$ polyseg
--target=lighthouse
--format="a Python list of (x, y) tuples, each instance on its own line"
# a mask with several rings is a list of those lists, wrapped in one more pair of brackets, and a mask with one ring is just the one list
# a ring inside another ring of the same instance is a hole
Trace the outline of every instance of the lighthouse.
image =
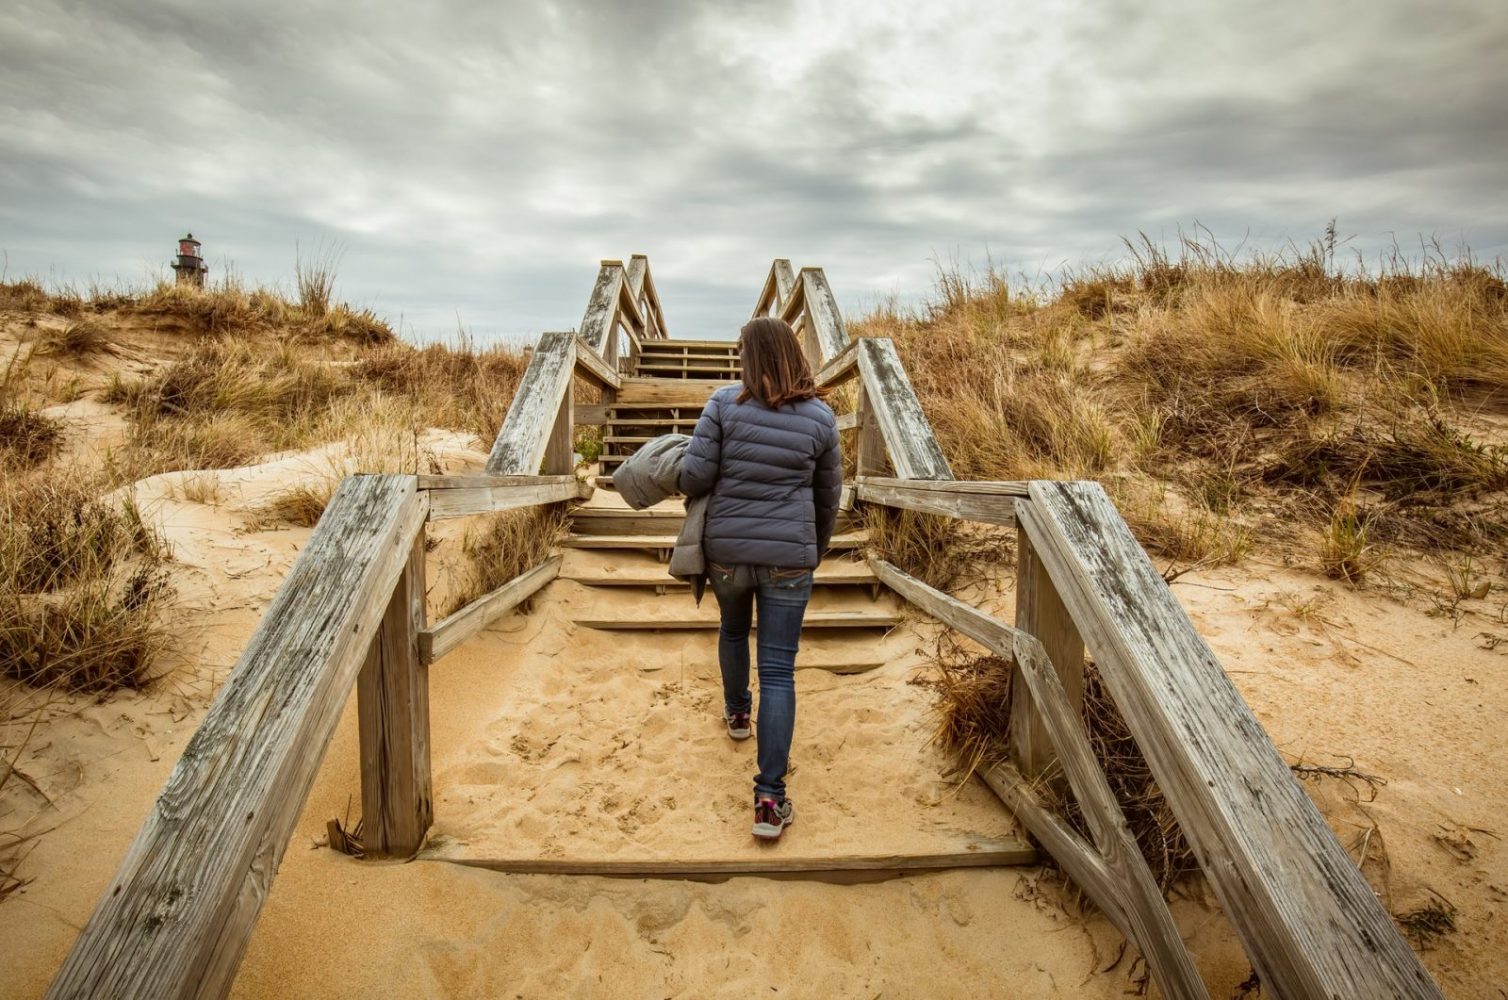
[(177, 276), (177, 284), (190, 284), (196, 287), (203, 287), (208, 265), (204, 264), (200, 250), (201, 244), (193, 236), (191, 232), (178, 241), (178, 253), (176, 263), (171, 265)]

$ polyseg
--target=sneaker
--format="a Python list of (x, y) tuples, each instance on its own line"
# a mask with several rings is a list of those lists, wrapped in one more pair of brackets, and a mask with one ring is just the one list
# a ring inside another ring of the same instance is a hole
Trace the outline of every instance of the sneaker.
[(725, 713), (724, 717), (729, 737), (736, 741), (748, 740), (752, 733), (749, 712)]
[(786, 827), (793, 823), (794, 813), (791, 801), (787, 799), (778, 801), (768, 797), (761, 797), (756, 800), (753, 833), (755, 837), (766, 840), (778, 840)]

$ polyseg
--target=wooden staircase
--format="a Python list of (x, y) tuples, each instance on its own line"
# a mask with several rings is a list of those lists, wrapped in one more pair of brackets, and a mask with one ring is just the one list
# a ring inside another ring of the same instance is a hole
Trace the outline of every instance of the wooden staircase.
[(613, 471), (642, 444), (658, 436), (673, 433), (690, 434), (708, 398), (718, 389), (739, 379), (741, 372), (735, 341), (680, 340), (644, 341), (633, 359), (614, 400), (606, 402), (600, 470), (595, 484), (611, 488)]

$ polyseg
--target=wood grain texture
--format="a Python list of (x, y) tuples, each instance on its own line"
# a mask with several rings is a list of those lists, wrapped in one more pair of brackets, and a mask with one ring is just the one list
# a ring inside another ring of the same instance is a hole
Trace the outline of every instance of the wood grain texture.
[(979, 480), (918, 480), (878, 477), (858, 477), (855, 483), (877, 487), (887, 487), (924, 490), (931, 494), (960, 493), (1024, 498), (1028, 496), (1030, 483), (1025, 481)]
[(484, 629), (495, 619), (515, 607), (558, 576), (563, 557), (556, 555), (447, 617), (419, 634), (419, 651), (421, 662), (432, 663)]
[[(1078, 837), (1055, 838), (1073, 861), (1091, 869), (1084, 891), (1103, 896), (1105, 911), (1127, 921), (1122, 931), (1143, 955), (1165, 997), (1204, 1000), (1207, 995), (1168, 910), (1093, 753), (1085, 731), (1045, 649), (1038, 639), (919, 581), (877, 557), (869, 561), (877, 576), (905, 599), (1015, 665), (1044, 720), (1044, 726), (1093, 833), (1097, 850), (1091, 853)], [(1012, 701), (1016, 702), (1023, 692), (1012, 689)]]
[(892, 471), (883, 436), (872, 402), (861, 379), (855, 394), (855, 413), (857, 432), (853, 444), (854, 450), (854, 466), (858, 479), (886, 476)]
[(610, 363), (616, 360), (616, 353), (609, 349), (617, 313), (617, 306), (625, 276), (622, 264), (604, 264), (600, 269), (586, 308), (578, 333), (582, 340), (598, 354)]
[(1099, 855), (1114, 874), (1131, 928), (1128, 937), (1142, 955), (1164, 996), (1172, 1000), (1207, 1000), (1208, 995), (1158, 887), (1097, 760), (1075, 704), (1059, 678), (1059, 669), (1037, 638), (1018, 630), (1011, 648), (1018, 667), (1093, 836)]
[(835, 356), (828, 361), (817, 373), (815, 377), (816, 384), (820, 387), (832, 387), (840, 385), (857, 376), (858, 363), (857, 358), (859, 341), (855, 340), (850, 342)]
[[(917, 480), (900, 480), (859, 477), (855, 483), (858, 500), (960, 519), (1008, 526), (1014, 524), (1017, 499), (1013, 496), (996, 492), (972, 493), (957, 489), (933, 489), (931, 485), (939, 481)], [(946, 485), (969, 485), (950, 483)]]
[[(1018, 529), (1015, 625), (1017, 629), (1035, 636), (1042, 644), (1076, 712), (1083, 703), (1084, 643), (1069, 613), (1024, 531)], [(1055, 757), (1057, 742), (1050, 738), (1043, 715), (1037, 711), (1030, 686), (1018, 683), (1012, 689), (1010, 724), (1012, 760), (1024, 776), (1035, 779), (1047, 772)]]
[(751, 318), (769, 315), (782, 315), (783, 305), (790, 296), (797, 279), (789, 259), (775, 259), (762, 287), (760, 295), (755, 307), (751, 314)]
[(524, 478), (548, 481), (508, 485), (437, 489), (429, 491), (431, 499), (429, 519), (437, 520), (587, 498), (591, 493), (591, 486), (576, 480), (574, 476), (523, 477)]
[(583, 340), (578, 339), (576, 358), (577, 371), (602, 387), (616, 390), (621, 388), (622, 380), (617, 371), (594, 349)]
[(793, 857), (772, 851), (765, 857), (746, 859), (685, 860), (487, 859), (447, 856), (442, 850), (424, 858), (515, 874), (721, 881), (735, 877), (755, 877), (833, 881), (847, 883), (897, 877), (910, 873), (970, 868), (1032, 865), (1037, 859), (1037, 851), (1021, 838), (1008, 841), (974, 844), (971, 849), (943, 853), (908, 855), (845, 855), (829, 857)]
[(483, 473), (464, 474), (426, 474), (417, 477), (419, 490), (438, 492), (453, 489), (498, 488), (522, 486), (546, 486), (578, 482), (573, 475), (504, 475), (496, 476)]
[(841, 432), (856, 429), (859, 424), (857, 412), (848, 412), (837, 415), (836, 420), (837, 429)]
[(342, 483), (165, 784), (161, 794), (51, 986), (48, 997), (188, 998), (225, 996), (335, 726), (424, 521), (427, 495), (417, 492), (414, 476), (352, 476)]
[(513, 399), (486, 464), (486, 472), (495, 475), (531, 475), (539, 472), (562, 400), (570, 392), (574, 370), (576, 336), (568, 331), (542, 334)]
[(1400, 935), (1365, 879), (1292, 775), (1275, 747), (1102, 489), (1095, 483), (1034, 482), (1018, 516), (1096, 658), (1104, 683), (1124, 717), (1261, 979), (1277, 996), (1294, 998), (1439, 997), (1441, 993)]
[(808, 323), (812, 326), (813, 335), (818, 352), (816, 363), (823, 365), (840, 355), (850, 341), (839, 307), (821, 268), (809, 267), (801, 269), (799, 281), (803, 289), (804, 309)]
[(419, 658), (418, 635), (425, 625), (425, 535), (421, 531), (412, 545), (408, 562), (389, 602), (357, 682), (362, 811), (362, 846), (369, 857), (409, 857), (421, 847), (434, 815), (430, 758), (428, 668)]
[(888, 338), (860, 338), (859, 363), (866, 396), (879, 424), (889, 456), (898, 477), (910, 479), (944, 480), (954, 477), (905, 372), (892, 341)]

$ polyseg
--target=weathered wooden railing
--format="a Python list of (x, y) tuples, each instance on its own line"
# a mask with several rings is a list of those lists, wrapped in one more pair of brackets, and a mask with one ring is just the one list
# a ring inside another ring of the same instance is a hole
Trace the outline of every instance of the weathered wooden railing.
[[(889, 339), (849, 339), (821, 271), (807, 267), (796, 281), (788, 261), (776, 260), (764, 285), (754, 314), (782, 316), (796, 324), (820, 384), (830, 388), (858, 378), (857, 406), (839, 427), (856, 435), (855, 501), (1018, 528), (1015, 626), (931, 588), (880, 559), (870, 559), (876, 575), (905, 599), (1013, 664), (1010, 763), (989, 768), (982, 778), (1142, 955), (1163, 994), (1174, 999), (1208, 996), (1089, 744), (1081, 716), (1086, 645), (1265, 988), (1281, 998), (1440, 997), (1440, 992), (1300, 785), (1100, 485), (1089, 482), (956, 482)], [(1092, 835), (1088, 842), (1042, 802), (1040, 782), (1066, 779)]]
[(51, 985), (49, 997), (217, 997), (226, 994), (351, 688), (358, 691), (363, 850), (370, 856), (410, 857), (421, 847), (432, 820), (428, 695), (428, 666), (555, 578), (561, 561), (555, 556), (431, 626), (425, 616), (424, 524), (428, 521), (582, 499), (591, 491), (573, 475), (573, 377), (580, 374), (609, 394), (621, 385), (617, 363), (620, 334), (630, 341), (629, 358), (643, 339), (664, 337), (665, 323), (646, 259), (637, 254), (628, 265), (604, 261), (580, 332), (544, 333), (534, 351), (481, 475), (362, 475), (343, 481), (176, 766), (156, 804)]

